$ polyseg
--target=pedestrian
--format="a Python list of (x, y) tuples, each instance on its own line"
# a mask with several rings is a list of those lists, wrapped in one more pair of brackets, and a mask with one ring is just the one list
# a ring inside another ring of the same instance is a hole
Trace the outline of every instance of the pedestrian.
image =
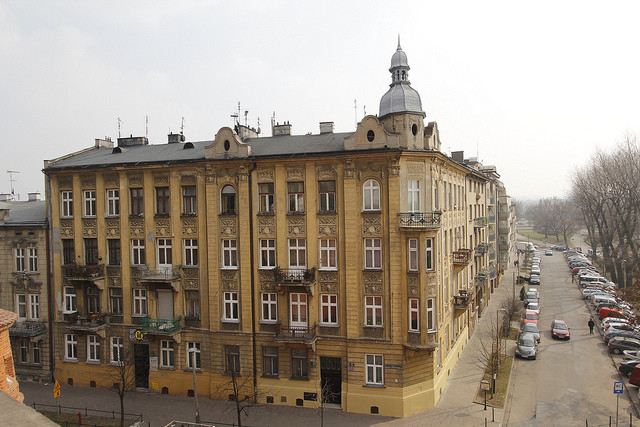
[(593, 330), (595, 325), (595, 322), (594, 322), (592, 317), (591, 317), (588, 322), (589, 330), (590, 330), (590, 334), (593, 334)]

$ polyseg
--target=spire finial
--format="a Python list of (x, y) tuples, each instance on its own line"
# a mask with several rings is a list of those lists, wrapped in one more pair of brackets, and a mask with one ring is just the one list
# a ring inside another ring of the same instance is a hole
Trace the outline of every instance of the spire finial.
[(398, 51), (402, 50), (400, 42), (400, 34), (398, 34), (398, 44), (397, 49)]

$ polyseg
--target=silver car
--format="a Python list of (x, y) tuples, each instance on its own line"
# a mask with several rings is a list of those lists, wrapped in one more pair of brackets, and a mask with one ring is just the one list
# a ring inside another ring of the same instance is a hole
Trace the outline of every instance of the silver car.
[(522, 358), (534, 359), (535, 360), (537, 356), (537, 343), (536, 339), (532, 334), (528, 333), (521, 333), (518, 338), (518, 341), (515, 353), (517, 357), (518, 356)]
[(521, 333), (526, 334), (530, 334), (536, 339), (537, 343), (540, 343), (540, 334), (538, 326), (534, 323), (525, 323), (523, 326)]

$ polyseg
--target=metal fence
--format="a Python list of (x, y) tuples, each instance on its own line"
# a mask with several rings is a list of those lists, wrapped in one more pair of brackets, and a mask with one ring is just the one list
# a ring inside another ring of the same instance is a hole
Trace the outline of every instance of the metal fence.
[[(97, 416), (115, 419), (120, 417), (120, 412), (114, 410), (110, 411), (86, 408), (69, 407), (60, 405), (43, 404), (34, 402), (32, 406), (35, 411), (42, 410), (54, 411), (61, 415), (62, 413), (69, 414), (75, 414), (80, 413), (85, 415), (83, 416)], [(124, 413), (125, 419), (132, 420), (132, 424), (143, 421), (143, 415), (141, 414)], [(67, 422), (62, 425), (74, 426), (72, 425), (80, 425), (77, 423)], [(82, 425), (91, 425), (90, 423)]]

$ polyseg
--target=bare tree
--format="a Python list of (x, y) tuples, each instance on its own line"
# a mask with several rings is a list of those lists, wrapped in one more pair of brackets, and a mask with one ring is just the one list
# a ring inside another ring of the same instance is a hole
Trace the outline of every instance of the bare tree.
[(476, 360), (478, 365), (493, 378), (493, 376), (498, 374), (500, 366), (505, 357), (506, 351), (506, 343), (502, 331), (502, 327), (494, 317), (483, 330), (478, 331), (480, 339), (480, 345), (475, 351)]
[(321, 427), (324, 427), (324, 417), (325, 413), (326, 403), (333, 401), (337, 396), (338, 398), (338, 393), (335, 393), (331, 387), (330, 383), (327, 381), (321, 381), (320, 386), (320, 404), (318, 408), (320, 413), (321, 421)]
[(119, 361), (106, 365), (105, 376), (108, 384), (112, 384), (112, 387), (104, 387), (108, 390), (116, 392), (118, 394), (120, 401), (120, 426), (124, 427), (125, 423), (124, 400), (127, 393), (135, 388), (135, 369), (130, 363), (128, 359), (123, 359), (121, 356)]
[(519, 298), (510, 295), (502, 301), (501, 306), (505, 313), (503, 317), (503, 323), (504, 337), (509, 337), (511, 329), (510, 322), (519, 317), (520, 313), (522, 310), (522, 303)]

